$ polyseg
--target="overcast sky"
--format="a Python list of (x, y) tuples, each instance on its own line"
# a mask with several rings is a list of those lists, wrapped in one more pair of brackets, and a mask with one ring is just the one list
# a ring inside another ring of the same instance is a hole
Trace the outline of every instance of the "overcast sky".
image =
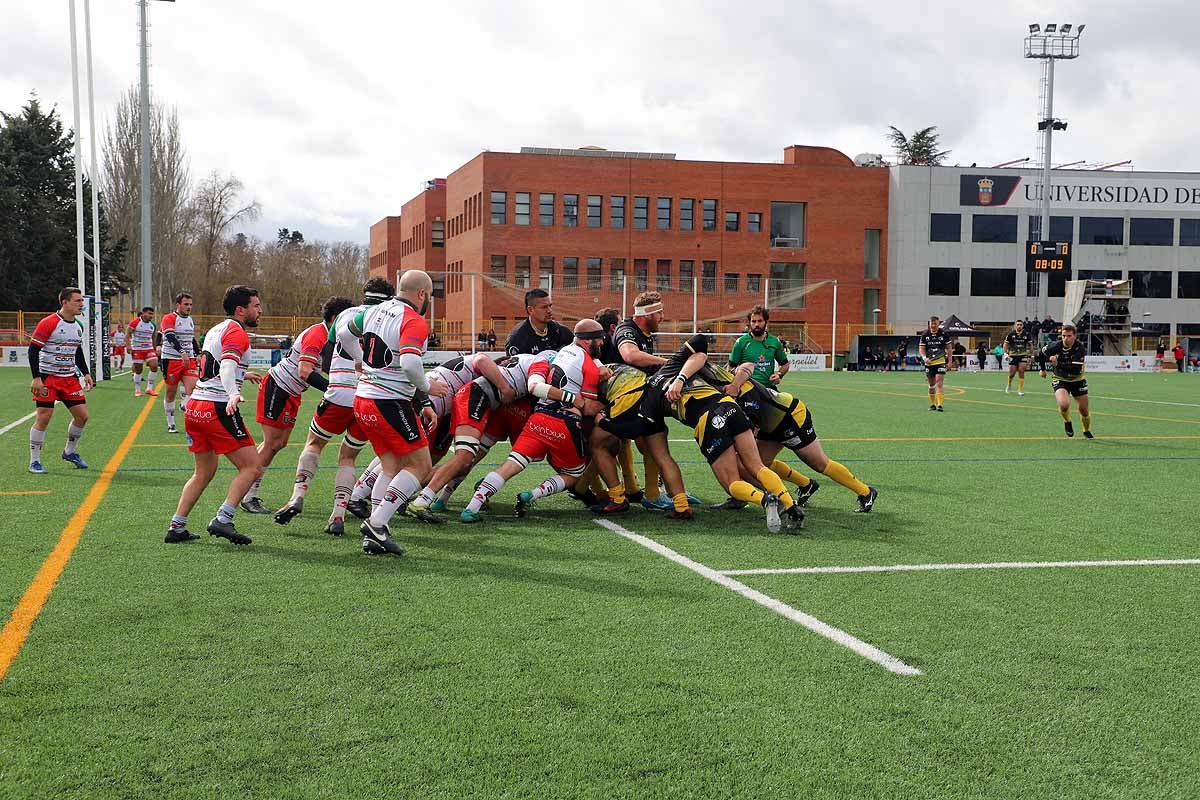
[[(268, 237), (284, 225), (314, 238), (366, 241), (369, 226), (420, 191), (423, 180), (444, 176), (484, 149), (514, 151), (525, 145), (667, 151), (689, 159), (779, 161), (787, 144), (825, 145), (847, 153), (888, 152), (887, 125), (910, 131), (937, 124), (950, 163), (988, 165), (1037, 154), (1039, 66), (1021, 57), (1029, 21), (1087, 23), (1079, 58), (1056, 69), (1055, 115), (1069, 121), (1069, 130), (1055, 138), (1054, 163), (1133, 161), (1135, 169), (1200, 171), (1196, 134), (1200, 94), (1200, 6), (1191, 2), (1063, 2), (1046, 18), (1047, 3), (1010, 0), (882, 3), (855, 0), (720, 2), (454, 2), (441, 4), (351, 0), (182, 0), (150, 3), (153, 97), (177, 108), (194, 178), (213, 170), (235, 173), (264, 210), (251, 232)], [(33, 90), (72, 124), (68, 0), (4, 0), (0, 38), (0, 110), (15, 114)], [(103, 129), (119, 94), (138, 79), (136, 1), (92, 0), (97, 124)], [(77, 0), (81, 52), (83, 0)]]

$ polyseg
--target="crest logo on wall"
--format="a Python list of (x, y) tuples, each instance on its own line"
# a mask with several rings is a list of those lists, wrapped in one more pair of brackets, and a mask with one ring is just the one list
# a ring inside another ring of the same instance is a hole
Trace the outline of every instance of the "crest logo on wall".
[(977, 181), (978, 191), (978, 199), (979, 205), (984, 206), (992, 205), (992, 194), (994, 185), (994, 181), (988, 177), (984, 177)]

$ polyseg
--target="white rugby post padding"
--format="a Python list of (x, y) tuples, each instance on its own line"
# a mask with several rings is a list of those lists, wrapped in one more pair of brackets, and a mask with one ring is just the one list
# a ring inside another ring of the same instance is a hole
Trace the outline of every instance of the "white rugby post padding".
[(831, 368), (836, 362), (837, 353), (836, 342), (837, 310), (838, 288), (838, 280), (832, 280), (833, 288), (832, 324), (831, 327)]
[(93, 237), (92, 241), (93, 295), (92, 309), (94, 313), (93, 334), (94, 347), (92, 367), (93, 378), (97, 384), (104, 380), (104, 327), (103, 323), (100, 258), (101, 235), (99, 219), (98, 188), (99, 174), (97, 169), (95, 109), (90, 14), (90, 0), (84, 0), (85, 46), (89, 124), (89, 143)]

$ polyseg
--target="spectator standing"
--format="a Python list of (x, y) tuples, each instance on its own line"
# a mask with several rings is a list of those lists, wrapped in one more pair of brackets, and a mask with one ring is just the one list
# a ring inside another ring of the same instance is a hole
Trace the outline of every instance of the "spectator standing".
[(981, 341), (978, 346), (976, 353), (979, 364), (979, 369), (982, 371), (986, 369), (986, 364), (987, 356), (989, 351), (987, 342)]
[(1176, 364), (1177, 372), (1182, 373), (1185, 371), (1184, 364), (1186, 353), (1181, 342), (1177, 342), (1177, 343), (1173, 350), (1173, 354)]
[(1002, 345), (998, 344), (992, 350), (993, 355), (995, 358), (998, 370), (1003, 369), (1003, 349)]
[(1166, 348), (1166, 340), (1161, 338), (1160, 338), (1156, 347), (1156, 371), (1161, 371), (1165, 360)]
[(488, 350), (495, 350), (498, 341), (496, 333), (493, 327), (488, 333), (486, 339)]

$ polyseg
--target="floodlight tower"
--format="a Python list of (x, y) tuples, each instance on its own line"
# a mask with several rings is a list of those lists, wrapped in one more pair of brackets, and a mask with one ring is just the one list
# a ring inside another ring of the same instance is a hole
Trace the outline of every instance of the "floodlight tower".
[[(1024, 57), (1043, 60), (1043, 113), (1037, 127), (1043, 134), (1042, 161), (1042, 191), (1041, 240), (1048, 241), (1050, 237), (1051, 177), (1052, 133), (1056, 130), (1066, 131), (1068, 123), (1053, 117), (1054, 63), (1060, 59), (1076, 59), (1079, 55), (1079, 39), (1086, 25), (1078, 25), (1072, 34), (1072, 23), (1061, 24), (1049, 23), (1044, 28), (1039, 24), (1029, 24), (1029, 33), (1024, 42)], [(1046, 314), (1048, 278), (1039, 278), (1039, 294), (1041, 298), (1042, 315)]]

